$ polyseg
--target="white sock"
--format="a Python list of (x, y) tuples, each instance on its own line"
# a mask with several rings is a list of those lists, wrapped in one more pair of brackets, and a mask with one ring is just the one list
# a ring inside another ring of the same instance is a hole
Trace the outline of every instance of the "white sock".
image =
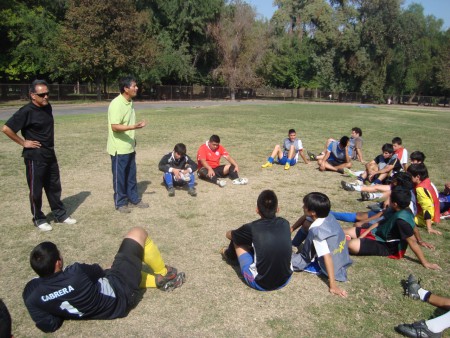
[(440, 333), (446, 329), (450, 327), (450, 311), (440, 316), (430, 320), (425, 321), (426, 324), (429, 330), (434, 333)]
[(361, 186), (360, 185), (356, 185), (354, 186), (355, 190), (356, 191), (361, 192)]
[(424, 299), (426, 295), (429, 291), (422, 288), (421, 287), (418, 291), (418, 292), (420, 299), (420, 300), (424, 301)]
[(374, 198), (379, 198), (383, 197), (383, 193), (372, 193), (373, 198), (376, 199)]

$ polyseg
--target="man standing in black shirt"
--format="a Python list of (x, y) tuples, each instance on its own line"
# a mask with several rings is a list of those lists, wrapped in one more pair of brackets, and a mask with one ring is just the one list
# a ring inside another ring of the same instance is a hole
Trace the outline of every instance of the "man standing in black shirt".
[[(42, 211), (42, 189), (44, 189), (50, 206), (56, 221), (72, 225), (77, 221), (69, 216), (61, 200), (61, 185), (59, 168), (54, 148), (54, 121), (52, 113), (52, 108), (49, 102), (49, 92), (47, 83), (43, 80), (36, 80), (31, 84), (30, 91), (31, 102), (21, 108), (7, 121), (2, 130), (9, 138), (24, 148), (22, 154), (26, 167), (26, 175), (27, 181), (30, 191), (29, 195), (34, 225), (42, 231), (48, 231), (52, 230), (52, 226), (48, 223), (45, 215)], [(22, 138), (17, 134), (21, 130)]]
[[(147, 288), (156, 287), (163, 291), (170, 291), (182, 285), (185, 280), (185, 274), (170, 266), (166, 266), (158, 248), (143, 228), (135, 227), (129, 231), (123, 240), (110, 269), (103, 270), (98, 264), (89, 264), (75, 263), (63, 269), (63, 259), (56, 245), (51, 242), (43, 242), (34, 248), (30, 255), (30, 263), (32, 268), (40, 276), (28, 282), (23, 292), (23, 299), (31, 317), (39, 329), (45, 332), (53, 332), (60, 328), (64, 320), (69, 319), (75, 320), (96, 319), (114, 319), (126, 316), (131, 308), (137, 304), (140, 288)], [(143, 263), (152, 270), (152, 274), (143, 270)]]

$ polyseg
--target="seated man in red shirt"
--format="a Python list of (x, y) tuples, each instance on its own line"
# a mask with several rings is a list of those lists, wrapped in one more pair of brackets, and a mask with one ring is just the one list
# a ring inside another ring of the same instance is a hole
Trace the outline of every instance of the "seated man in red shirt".
[[(220, 187), (224, 187), (227, 182), (221, 178), (228, 177), (233, 180), (233, 184), (238, 185), (244, 185), (248, 183), (247, 178), (239, 178), (239, 168), (237, 162), (232, 158), (224, 147), (220, 143), (220, 139), (218, 135), (212, 135), (208, 141), (199, 147), (197, 155), (198, 167), (198, 176), (200, 178), (219, 185)], [(220, 160), (222, 156), (230, 163), (225, 165), (220, 165)]]

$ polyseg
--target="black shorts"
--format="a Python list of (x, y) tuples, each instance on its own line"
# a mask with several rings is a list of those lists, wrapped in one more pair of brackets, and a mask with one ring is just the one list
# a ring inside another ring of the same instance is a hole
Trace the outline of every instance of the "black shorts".
[[(358, 255), (365, 256), (387, 256), (391, 255), (389, 248), (388, 243), (384, 242), (380, 242), (376, 240), (372, 237), (373, 238), (360, 238), (360, 249)], [(361, 233), (369, 227), (369, 225), (361, 227), (357, 227), (355, 230), (358, 237), (359, 237)]]
[(141, 281), (142, 259), (144, 251), (143, 247), (133, 240), (129, 238), (125, 238), (122, 243), (114, 259), (112, 267), (106, 272), (106, 276), (117, 294), (116, 297), (125, 297), (126, 311), (130, 309), (136, 305), (140, 291), (139, 286)]
[(334, 167), (338, 166), (344, 163), (345, 162), (340, 162), (333, 160), (329, 160), (328, 158), (327, 162)]

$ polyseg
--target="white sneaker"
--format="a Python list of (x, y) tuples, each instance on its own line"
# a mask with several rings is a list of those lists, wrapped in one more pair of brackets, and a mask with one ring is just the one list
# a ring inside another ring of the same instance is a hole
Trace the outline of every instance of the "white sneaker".
[(77, 221), (69, 216), (69, 217), (66, 218), (62, 223), (68, 224), (69, 225), (73, 225), (77, 223)]
[(219, 179), (218, 178), (217, 183), (220, 187), (225, 187), (227, 182), (225, 180)]
[(246, 185), (248, 183), (248, 179), (244, 178), (238, 178), (232, 181), (234, 185)]
[(50, 231), (52, 230), (52, 226), (48, 223), (46, 222), (44, 223), (43, 223), (37, 226), (37, 227), (40, 231), (47, 232), (45, 231)]

